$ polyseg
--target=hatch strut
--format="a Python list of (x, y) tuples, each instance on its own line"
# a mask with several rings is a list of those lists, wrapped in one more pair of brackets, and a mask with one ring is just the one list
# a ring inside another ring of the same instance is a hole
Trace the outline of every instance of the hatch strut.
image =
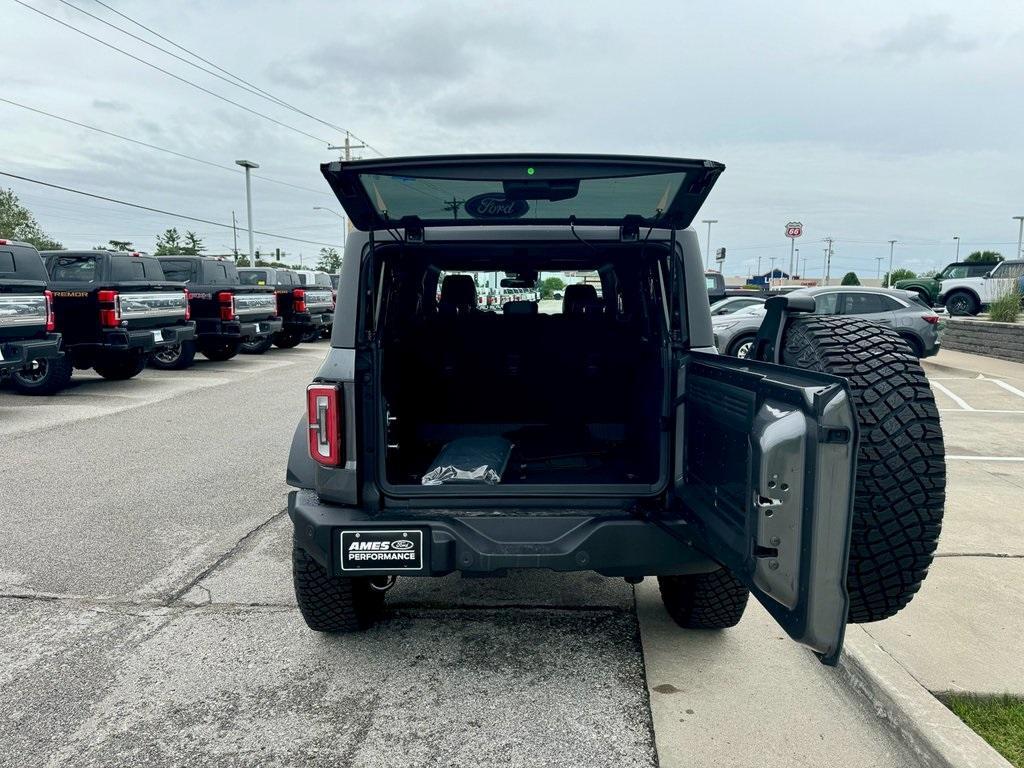
[(759, 361), (780, 364), (783, 342), (783, 335), (790, 313), (813, 313), (815, 308), (814, 296), (797, 295), (770, 297), (765, 303), (766, 314), (761, 324), (749, 357)]

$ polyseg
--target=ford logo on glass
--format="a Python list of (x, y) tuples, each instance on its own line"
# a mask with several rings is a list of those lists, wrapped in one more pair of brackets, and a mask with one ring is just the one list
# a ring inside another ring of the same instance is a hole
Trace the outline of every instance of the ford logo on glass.
[(503, 193), (495, 192), (476, 195), (465, 202), (465, 210), (471, 217), (479, 219), (504, 219), (519, 218), (525, 215), (529, 210), (529, 203), (524, 200), (511, 200), (505, 197)]

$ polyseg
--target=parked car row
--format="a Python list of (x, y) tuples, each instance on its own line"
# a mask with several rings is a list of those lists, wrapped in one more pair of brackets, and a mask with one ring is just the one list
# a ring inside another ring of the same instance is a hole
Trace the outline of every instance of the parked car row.
[(930, 306), (945, 306), (951, 315), (976, 315), (996, 299), (1011, 290), (1019, 290), (1020, 281), (1024, 278), (1024, 260), (1009, 260), (998, 262), (956, 262), (948, 265), (934, 277), (923, 277), (896, 281), (895, 288), (914, 292)]
[(330, 334), (336, 297), (327, 273), (257, 268), (238, 270), (232, 261), (221, 258), (181, 255), (152, 256), (138, 252), (88, 251), (38, 251), (30, 244), (0, 239), (0, 376), (9, 377), (17, 391), (33, 394), (52, 394), (68, 386), (74, 370), (92, 368), (105, 379), (122, 380), (134, 377), (148, 365), (169, 371), (190, 367), (197, 352), (214, 361), (228, 360), (241, 352), (260, 355), (274, 344), (285, 349)]
[[(815, 314), (857, 316), (864, 320), (893, 329), (905, 340), (917, 357), (928, 357), (937, 354), (940, 345), (939, 334), (944, 322), (942, 316), (933, 310), (912, 291), (851, 286), (847, 287), (822, 287), (797, 289), (787, 295), (809, 295), (815, 299)], [(750, 352), (765, 314), (764, 300), (756, 297), (732, 297), (711, 305), (712, 325), (716, 346), (722, 354), (745, 358)]]

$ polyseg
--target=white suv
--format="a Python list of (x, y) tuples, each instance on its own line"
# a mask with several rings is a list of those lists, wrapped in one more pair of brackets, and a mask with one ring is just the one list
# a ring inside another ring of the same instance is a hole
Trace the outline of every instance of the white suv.
[(1009, 291), (1017, 289), (1018, 282), (1024, 274), (1024, 260), (1004, 261), (995, 266), (986, 276), (968, 277), (942, 280), (937, 302), (947, 308), (951, 315), (976, 315), (981, 309)]

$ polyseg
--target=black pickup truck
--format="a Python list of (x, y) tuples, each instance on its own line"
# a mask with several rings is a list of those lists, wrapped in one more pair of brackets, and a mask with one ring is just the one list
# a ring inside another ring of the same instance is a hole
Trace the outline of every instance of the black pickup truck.
[(55, 333), (51, 292), (47, 289), (48, 277), (44, 263), (37, 250), (30, 244), (0, 239), (0, 379), (10, 377), (17, 390), (28, 393), (51, 394), (61, 387), (39, 385), (47, 379), (46, 372), (52, 367), (59, 367), (66, 364), (61, 348), (60, 334)]
[(53, 296), (56, 328), (62, 335), (64, 352), (72, 364), (52, 373), (66, 380), (71, 377), (71, 368), (93, 368), (105, 379), (119, 380), (132, 378), (144, 369), (150, 353), (167, 346), (179, 345), (195, 338), (195, 324), (190, 321), (187, 296), (183, 284), (167, 281), (158, 259), (137, 253), (102, 251), (47, 251), (42, 254), (45, 258)]
[(277, 315), (277, 303), (274, 290), (270, 287), (241, 285), (235, 264), (225, 258), (184, 255), (166, 255), (158, 257), (166, 278), (184, 283), (187, 292), (191, 319), (196, 325), (196, 338), (178, 345), (164, 347), (151, 354), (150, 365), (162, 369), (184, 369), (191, 365), (197, 350), (210, 360), (221, 361), (234, 357), (245, 343), (255, 351), (265, 351), (270, 345), (272, 336), (283, 328), (283, 321)]
[[(277, 297), (278, 313), (283, 321), (283, 329), (273, 335), (273, 343), (280, 348), (290, 348), (297, 345), (306, 338), (317, 338), (322, 330), (332, 324), (335, 303), (331, 289), (317, 286), (304, 286), (299, 277), (293, 270), (287, 269), (258, 267), (254, 268), (242, 268), (238, 270), (241, 281), (244, 285), (273, 286)], [(243, 346), (243, 352), (256, 351)]]

